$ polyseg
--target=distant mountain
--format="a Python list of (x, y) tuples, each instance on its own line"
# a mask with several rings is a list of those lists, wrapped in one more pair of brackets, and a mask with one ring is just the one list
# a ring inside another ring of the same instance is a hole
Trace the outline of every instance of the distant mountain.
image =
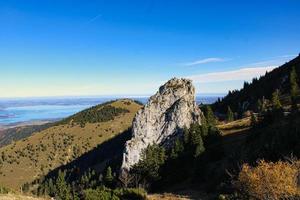
[(109, 140), (128, 130), (131, 126), (134, 115), (142, 106), (138, 103), (132, 100), (123, 99), (109, 102), (92, 107), (56, 123), (47, 128), (33, 133), (28, 137), (1, 148), (0, 149), (0, 185), (19, 190), (20, 186), (27, 182), (30, 182), (56, 168), (71, 162), (77, 158), (91, 151), (104, 142)]
[[(286, 104), (290, 104), (290, 99), (285, 97), (289, 96), (290, 86), (289, 78), (292, 68), (294, 67), (299, 78), (300, 76), (300, 55), (292, 60), (258, 78), (253, 78), (252, 82), (250, 83), (245, 82), (243, 88), (239, 90), (230, 91), (223, 99), (218, 101), (212, 105), (215, 111), (223, 113), (227, 112), (227, 107), (230, 106), (232, 110), (236, 112), (240, 112), (248, 110), (255, 110), (257, 103), (258, 99), (266, 98), (270, 100), (273, 92), (278, 89), (280, 92), (281, 100)], [(300, 80), (298, 80), (298, 84), (300, 84)]]

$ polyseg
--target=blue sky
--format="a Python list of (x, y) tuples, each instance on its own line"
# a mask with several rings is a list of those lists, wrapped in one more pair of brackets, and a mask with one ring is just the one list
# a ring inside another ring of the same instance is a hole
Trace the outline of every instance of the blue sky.
[(250, 80), (252, 76), (257, 76), (293, 58), (299, 53), (300, 39), (300, 1), (296, 0), (268, 1), (226, 1), (175, 0), (97, 1), (36, 0), (16, 1), (6, 0), (0, 2), (0, 97), (104, 95), (125, 94), (143, 95), (155, 92), (158, 86), (170, 78), (175, 77), (187, 77), (193, 79), (198, 93), (224, 93), (230, 90), (240, 88), (245, 80)]

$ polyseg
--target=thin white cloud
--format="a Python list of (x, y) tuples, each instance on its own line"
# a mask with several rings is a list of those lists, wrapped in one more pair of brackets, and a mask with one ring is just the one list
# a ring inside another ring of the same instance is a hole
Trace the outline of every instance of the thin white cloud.
[(271, 66), (275, 65), (279, 65), (288, 59), (289, 59), (293, 58), (297, 56), (296, 54), (286, 54), (288, 55), (283, 55), (271, 58), (272, 59), (251, 63), (252, 64), (247, 64), (248, 67), (255, 67), (262, 66), (273, 65)]
[(199, 83), (218, 82), (226, 81), (241, 80), (250, 80), (255, 77), (258, 77), (265, 74), (266, 71), (270, 71), (277, 67), (278, 66), (270, 66), (266, 67), (263, 67), (243, 68), (235, 70), (230, 71), (216, 72), (203, 74), (195, 75), (187, 77), (187, 78), (192, 79), (194, 83)]
[(297, 54), (286, 54), (288, 55), (283, 55), (279, 57), (281, 58), (288, 58), (297, 57)]
[(89, 20), (88, 23), (91, 23), (95, 21), (100, 17), (102, 17), (102, 14), (99, 14)]
[(223, 58), (211, 57), (210, 58), (206, 58), (191, 62), (185, 63), (182, 65), (187, 66), (191, 66), (204, 64), (218, 62), (223, 62), (227, 60)]

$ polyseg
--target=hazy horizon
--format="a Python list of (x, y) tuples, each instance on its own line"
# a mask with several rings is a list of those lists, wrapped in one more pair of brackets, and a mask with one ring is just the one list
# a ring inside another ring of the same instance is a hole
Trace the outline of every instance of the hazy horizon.
[[(27, 122), (34, 122), (38, 121), (39, 123), (44, 122), (52, 121), (56, 121), (69, 116), (90, 107), (106, 102), (119, 99), (125, 97), (115, 96), (100, 96), (96, 97), (52, 97), (30, 98), (4, 99), (0, 98), (0, 129), (1, 131), (1, 126), (12, 127), (16, 125), (22, 125)], [(196, 95), (196, 101), (198, 104), (202, 103), (206, 104), (208, 103), (212, 103), (222, 96), (215, 95), (203, 96)], [(140, 97), (136, 96), (131, 96), (132, 99), (137, 100), (145, 104), (148, 100), (149, 96)]]
[[(1, 97), (0, 95), (0, 100), (12, 100), (31, 99), (69, 99), (88, 98), (133, 98), (138, 97), (142, 98), (145, 97), (149, 97), (153, 95), (153, 93), (151, 94), (119, 94), (101, 95), (82, 95), (58, 96), (19, 96), (5, 97)], [(204, 97), (213, 96), (222, 97), (226, 95), (228, 93), (196, 93), (196, 98), (197, 96)]]

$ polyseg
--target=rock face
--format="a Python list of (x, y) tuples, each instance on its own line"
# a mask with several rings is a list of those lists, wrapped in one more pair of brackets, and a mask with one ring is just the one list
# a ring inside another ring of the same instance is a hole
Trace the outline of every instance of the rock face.
[(192, 123), (201, 123), (201, 118), (202, 114), (195, 101), (195, 90), (191, 80), (173, 78), (159, 88), (159, 90), (155, 95), (151, 96), (148, 102), (136, 115), (133, 121), (132, 132), (133, 130), (132, 140), (127, 141), (123, 155), (123, 161), (121, 169), (122, 172), (131, 170), (129, 169), (140, 160), (142, 151), (149, 145), (154, 144), (167, 145), (171, 139), (181, 134), (184, 127), (189, 128)]

